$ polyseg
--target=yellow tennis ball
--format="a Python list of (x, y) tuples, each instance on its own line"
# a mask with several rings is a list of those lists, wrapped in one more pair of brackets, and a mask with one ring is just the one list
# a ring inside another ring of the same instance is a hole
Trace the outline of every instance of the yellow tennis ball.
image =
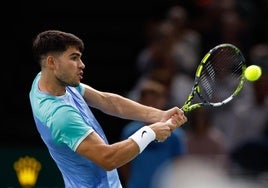
[(247, 67), (244, 74), (246, 79), (250, 81), (255, 81), (259, 79), (262, 73), (262, 70), (260, 66), (256, 65), (251, 65)]

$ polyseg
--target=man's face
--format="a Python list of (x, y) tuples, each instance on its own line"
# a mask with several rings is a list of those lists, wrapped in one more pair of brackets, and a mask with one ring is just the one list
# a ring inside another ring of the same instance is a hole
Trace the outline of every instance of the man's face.
[(74, 47), (70, 47), (63, 53), (58, 56), (54, 57), (55, 62), (54, 69), (55, 78), (59, 81), (59, 83), (65, 86), (77, 86), (81, 83), (80, 82), (83, 77), (83, 70), (85, 66), (81, 59), (82, 54), (81, 53), (78, 49)]

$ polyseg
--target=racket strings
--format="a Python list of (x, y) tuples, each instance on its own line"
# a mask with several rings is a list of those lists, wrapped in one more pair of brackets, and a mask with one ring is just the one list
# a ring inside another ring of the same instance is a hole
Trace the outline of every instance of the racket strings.
[(205, 64), (201, 73), (199, 87), (200, 85), (200, 94), (205, 101), (209, 101), (211, 103), (215, 103), (220, 102), (226, 99), (232, 95), (238, 86), (241, 79), (242, 73), (242, 68), (244, 63), (243, 56), (234, 49), (229, 47), (224, 47), (215, 50), (211, 54), (209, 58)]

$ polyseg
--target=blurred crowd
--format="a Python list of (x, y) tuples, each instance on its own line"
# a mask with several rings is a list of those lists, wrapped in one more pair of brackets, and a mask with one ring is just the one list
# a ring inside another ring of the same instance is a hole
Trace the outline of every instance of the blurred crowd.
[[(189, 113), (187, 124), (182, 126), (173, 136), (178, 138), (172, 141), (167, 141), (166, 146), (162, 143), (152, 143), (139, 157), (120, 169), (120, 176), (127, 188), (136, 187), (143, 187), (150, 188), (150, 184), (159, 180), (158, 175), (163, 169), (163, 165), (173, 164), (188, 164), (186, 159), (196, 159), (210, 163), (207, 167), (219, 169), (225, 173), (224, 177), (238, 177), (252, 180), (253, 185), (249, 183), (245, 187), (255, 187), (268, 185), (268, 49), (267, 10), (268, 2), (264, 0), (197, 0), (178, 3), (168, 8), (164, 16), (159, 19), (149, 20), (145, 29), (146, 43), (144, 47), (137, 56), (136, 69), (138, 76), (136, 83), (128, 93), (128, 97), (140, 102), (163, 109), (172, 106), (182, 106), (190, 91), (193, 84), (195, 70), (203, 55), (214, 46), (221, 43), (230, 43), (236, 45), (243, 53), (247, 61), (247, 65), (255, 64), (262, 67), (262, 77), (257, 82), (247, 82), (239, 96), (233, 101), (222, 107), (216, 108), (202, 108)], [(127, 124), (122, 131), (122, 140), (130, 134), (144, 124), (140, 122), (130, 122), (132, 129)], [(178, 172), (176, 177), (178, 182), (183, 174)], [(220, 187), (233, 187), (229, 182)], [(195, 170), (190, 164), (188, 170)], [(176, 165), (175, 169), (179, 169), (181, 165)], [(207, 168), (202, 164), (202, 171)], [(196, 187), (190, 183), (188, 187)], [(188, 165), (182, 165), (182, 169)], [(196, 168), (200, 166), (199, 162)], [(156, 184), (151, 186), (155, 188)]]

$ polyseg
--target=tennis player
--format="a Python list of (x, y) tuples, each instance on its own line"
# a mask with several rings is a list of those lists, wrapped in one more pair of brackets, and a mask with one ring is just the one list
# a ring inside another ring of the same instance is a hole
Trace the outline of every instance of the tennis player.
[[(87, 85), (80, 82), (83, 77), (83, 70), (85, 66), (81, 59), (82, 53), (84, 49), (84, 44), (82, 40), (73, 34), (55, 30), (48, 30), (38, 34), (33, 42), (33, 54), (36, 60), (40, 65), (41, 69), (33, 81), (29, 96), (34, 119), (38, 130), (52, 157), (62, 174), (64, 182), (66, 188), (118, 188), (122, 187), (118, 174), (117, 168), (130, 161), (143, 151), (146, 146), (151, 142), (155, 140), (162, 142), (166, 140), (174, 129), (184, 124), (187, 120), (182, 110), (177, 107), (174, 107), (166, 111), (147, 106), (141, 104), (116, 94), (99, 91)], [(92, 113), (91, 108), (96, 108), (107, 114), (126, 119), (137, 120), (147, 122), (149, 126), (144, 126), (138, 130), (128, 138), (117, 143), (109, 144), (100, 125)], [(167, 121), (170, 117), (172, 121)]]

